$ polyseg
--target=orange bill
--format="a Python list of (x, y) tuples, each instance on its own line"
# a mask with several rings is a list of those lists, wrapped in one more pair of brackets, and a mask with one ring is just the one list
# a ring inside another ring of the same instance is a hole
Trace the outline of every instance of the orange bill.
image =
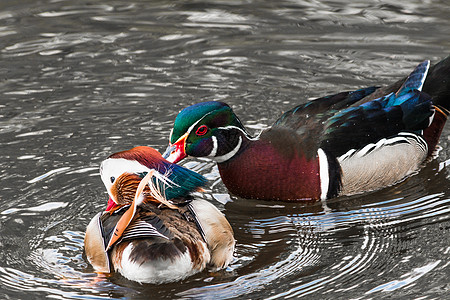
[(185, 151), (186, 140), (189, 135), (188, 133), (187, 133), (182, 136), (173, 144), (169, 145), (169, 146), (166, 150), (166, 151), (163, 155), (163, 157), (167, 159), (169, 162), (176, 163), (180, 161), (187, 156), (186, 152)]

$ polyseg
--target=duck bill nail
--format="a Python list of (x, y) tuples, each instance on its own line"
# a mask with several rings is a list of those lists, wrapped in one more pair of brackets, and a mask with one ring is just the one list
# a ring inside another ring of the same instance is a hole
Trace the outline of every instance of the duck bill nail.
[(187, 156), (185, 150), (185, 141), (187, 137), (187, 135), (183, 136), (176, 142), (172, 145), (170, 145), (164, 154), (164, 156), (169, 162), (176, 163), (180, 161), (186, 157)]
[(184, 145), (181, 147), (176, 147), (170, 154), (166, 159), (170, 162), (173, 163), (177, 163), (187, 156), (186, 155), (184, 149)]
[(170, 155), (173, 152), (171, 151), (175, 151), (176, 147), (175, 145), (169, 143), (169, 144), (166, 149), (164, 153), (162, 154), (163, 158), (167, 159)]
[(118, 205), (113, 201), (111, 197), (110, 197), (108, 201), (106, 211), (109, 211)]

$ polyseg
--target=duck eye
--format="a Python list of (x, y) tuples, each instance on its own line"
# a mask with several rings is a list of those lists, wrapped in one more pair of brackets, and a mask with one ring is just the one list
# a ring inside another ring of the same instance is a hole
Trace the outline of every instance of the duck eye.
[(116, 178), (112, 176), (111, 178), (110, 176), (111, 183), (114, 183), (115, 179)]
[(196, 134), (196, 135), (200, 136), (205, 135), (208, 131), (208, 127), (206, 125), (202, 125), (197, 129)]

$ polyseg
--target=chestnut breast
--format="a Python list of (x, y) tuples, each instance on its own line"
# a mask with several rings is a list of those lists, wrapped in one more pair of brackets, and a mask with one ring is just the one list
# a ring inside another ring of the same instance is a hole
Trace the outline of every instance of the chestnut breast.
[(315, 200), (320, 198), (320, 187), (319, 164), (316, 154), (308, 159), (300, 149), (291, 147), (288, 151), (280, 151), (280, 147), (284, 146), (289, 147), (289, 145), (277, 145), (276, 141), (264, 140), (255, 140), (245, 145), (237, 155), (228, 161), (218, 164), (220, 173), (223, 181), (226, 186), (231, 193), (244, 198), (271, 200)]

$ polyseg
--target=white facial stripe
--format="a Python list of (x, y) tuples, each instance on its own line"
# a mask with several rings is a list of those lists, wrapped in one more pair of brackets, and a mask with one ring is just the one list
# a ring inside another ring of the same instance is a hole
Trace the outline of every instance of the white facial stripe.
[(190, 134), (193, 129), (193, 128), (204, 118), (200, 119), (197, 121), (192, 125), (191, 125), (187, 131), (188, 135), (190, 135)]
[(319, 174), (320, 178), (321, 194), (321, 200), (326, 200), (329, 187), (329, 174), (328, 159), (324, 151), (320, 148), (318, 149), (319, 165)]
[[(216, 156), (218, 148), (218, 144), (217, 137), (213, 136), (211, 138), (213, 142), (213, 148), (210, 153), (207, 157), (208, 157), (218, 162), (223, 162), (229, 159), (235, 155), (239, 150), (242, 144), (242, 139), (243, 138), (239, 137), (239, 142), (238, 144), (233, 150), (226, 154), (221, 156)], [(228, 130), (234, 129), (238, 130), (244, 134), (249, 140), (257, 140), (257, 138), (253, 138), (248, 135), (243, 129), (235, 126), (227, 126), (223, 127), (217, 127), (217, 129)], [(190, 135), (192, 131), (197, 125), (200, 122), (207, 116), (212, 113), (213, 113), (213, 111), (206, 114), (190, 126), (187, 131), (187, 134)]]
[(210, 112), (206, 114), (201, 118), (191, 125), (186, 132), (187, 132), (189, 136), (191, 132), (195, 126), (207, 116), (213, 112), (212, 110), (211, 112)]
[(214, 160), (219, 163), (224, 162), (228, 160), (234, 156), (239, 150), (242, 144), (242, 139), (240, 135), (239, 137), (239, 141), (236, 147), (231, 151), (224, 155), (220, 156), (210, 157)]
[[(217, 137), (213, 136), (212, 137), (213, 144), (213, 148), (210, 153), (207, 157), (211, 158), (217, 162), (224, 162), (229, 159), (233, 157), (239, 150), (242, 144), (242, 138), (240, 135), (238, 144), (233, 150), (226, 154), (221, 156), (215, 156), (217, 155), (218, 147), (219, 147)], [(219, 127), (216, 129), (224, 130), (228, 130), (235, 129), (243, 133), (248, 139), (253, 139), (247, 135), (245, 131), (238, 127), (234, 126), (226, 126), (224, 127)]]
[(244, 134), (249, 140), (256, 140), (259, 138), (253, 138), (246, 133), (243, 129), (235, 126), (233, 126), (229, 125), (231, 126), (219, 127), (216, 129), (229, 130), (234, 129), (238, 130)]
[(217, 153), (218, 146), (218, 142), (216, 137), (214, 136), (212, 136), (213, 146), (213, 148), (208, 156), (211, 157), (215, 157)]
[[(111, 181), (111, 177), (117, 178), (126, 173), (138, 173), (149, 172), (152, 170), (147, 167), (141, 164), (135, 160), (130, 160), (122, 158), (109, 158), (102, 162), (100, 169), (100, 174), (103, 182), (111, 198), (117, 203), (117, 199), (114, 199), (110, 191), (113, 184)], [(153, 175), (156, 179), (156, 183), (160, 182), (162, 186), (167, 187), (180, 186), (174, 182), (167, 177), (170, 174), (162, 174), (157, 171), (155, 171)], [(164, 191), (159, 191), (160, 186), (159, 183), (155, 185), (151, 179), (148, 184), (151, 188), (158, 190), (163, 197), (164, 195)], [(143, 198), (142, 193), (137, 204), (141, 203)]]

